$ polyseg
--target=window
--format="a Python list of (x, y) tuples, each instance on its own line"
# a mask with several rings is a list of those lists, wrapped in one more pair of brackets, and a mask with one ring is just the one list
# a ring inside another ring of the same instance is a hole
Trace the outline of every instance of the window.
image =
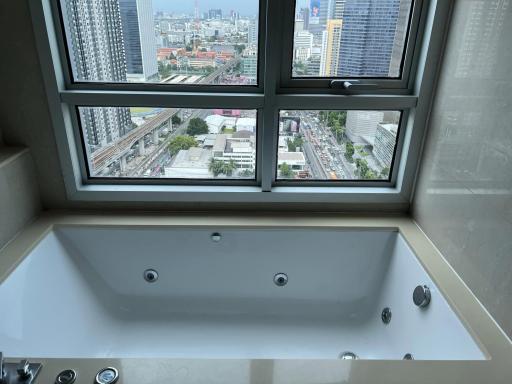
[(336, 110), (287, 110), (280, 113), (277, 179), (290, 180), (327, 180), (331, 181), (346, 180), (383, 180), (388, 181), (393, 164), (397, 142), (401, 113), (397, 111), (379, 111), (357, 110), (342, 111)]
[(309, 3), (297, 0), (294, 37), (293, 77), (352, 78), (400, 78), (405, 50), (413, 1), (409, 0), (361, 0), (357, 1), (345, 0), (310, 0)]
[(406, 202), (411, 191), (450, 5), (437, 0), (250, 0), (246, 1), (222, 0), (207, 2), (200, 0), (39, 0), (31, 4), (39, 50), (68, 189), (72, 198), (105, 200), (158, 198), (163, 200), (265, 202)]

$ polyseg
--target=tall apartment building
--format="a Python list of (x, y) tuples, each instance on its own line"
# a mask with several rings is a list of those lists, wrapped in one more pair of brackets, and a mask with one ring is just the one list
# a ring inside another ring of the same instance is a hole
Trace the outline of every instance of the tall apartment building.
[[(67, 0), (62, 3), (66, 35), (68, 40), (69, 52), (74, 80), (81, 81), (126, 82), (126, 61), (123, 41), (121, 20), (118, 0)], [(131, 129), (131, 116), (128, 108), (104, 107), (100, 108), (81, 108), (80, 113), (85, 139), (90, 148), (91, 152), (114, 141)]]
[(241, 64), (242, 74), (248, 78), (251, 84), (256, 84), (258, 75), (258, 51), (256, 47), (246, 48), (242, 55), (242, 60)]
[(340, 55), (341, 39), (343, 20), (341, 19), (337, 19), (335, 20), (328, 20), (327, 25), (327, 29), (323, 35), (320, 71), (320, 76), (337, 76), (339, 68)]
[(154, 17), (152, 5), (152, 0), (119, 0), (120, 11), (122, 23), (123, 40), (125, 50), (127, 69), (127, 77), (129, 81), (141, 82), (145, 82), (158, 79), (158, 70), (156, 40), (154, 26)]
[(384, 167), (390, 168), (392, 163), (396, 144), (398, 128), (398, 124), (378, 124), (376, 131), (374, 144), (373, 149), (373, 153), (375, 157), (380, 163)]
[(258, 44), (258, 22), (256, 19), (252, 19), (249, 23), (248, 28), (248, 44), (254, 46)]
[[(392, 67), (392, 57), (400, 54), (400, 63), (402, 50), (395, 47), (395, 39), (403, 41), (408, 23), (404, 21), (409, 15), (405, 12), (410, 5), (411, 0), (345, 0), (343, 15), (343, 26), (340, 53), (340, 60), (338, 76), (343, 77), (387, 77), (390, 72), (398, 71)], [(398, 60), (393, 60), (394, 66)]]

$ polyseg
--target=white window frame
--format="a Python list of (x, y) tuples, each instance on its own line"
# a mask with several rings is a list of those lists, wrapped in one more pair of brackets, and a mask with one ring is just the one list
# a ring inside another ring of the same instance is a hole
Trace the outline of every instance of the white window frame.
[[(414, 28), (414, 45), (408, 48), (404, 75), (400, 82), (391, 86), (382, 83), (377, 90), (327, 89), (324, 83), (312, 82), (306, 86), (303, 80), (290, 79), (289, 73), (281, 70), (289, 58), (293, 45), (289, 24), (282, 22), (283, 14), (294, 8), (295, 0), (260, 0), (260, 17), (258, 86), (179, 86), (152, 84), (136, 84), (72, 83), (64, 47), (64, 40), (55, 0), (30, 0), (30, 6), (38, 52), (68, 198), (81, 201), (256, 203), (327, 204), (334, 206), (354, 206), (363, 207), (373, 204), (400, 210), (408, 209), (416, 174), (446, 32), (454, 0), (418, 0), (414, 15), (419, 19)], [(255, 181), (234, 180), (198, 182), (198, 180), (150, 182), (144, 179), (130, 184), (116, 179), (98, 182), (88, 180), (85, 167), (85, 158), (78, 130), (77, 106), (153, 106), (173, 108), (229, 108), (258, 109), (257, 157), (257, 172)], [(403, 112), (398, 143), (397, 157), (390, 181), (286, 182), (276, 180), (279, 111), (284, 109), (355, 110), (399, 110)]]

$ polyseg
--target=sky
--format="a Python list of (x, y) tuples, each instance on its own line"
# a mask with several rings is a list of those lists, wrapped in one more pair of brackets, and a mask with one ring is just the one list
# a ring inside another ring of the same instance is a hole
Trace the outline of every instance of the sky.
[[(220, 8), (227, 14), (232, 10), (240, 12), (243, 15), (255, 15), (258, 10), (258, 0), (199, 0), (199, 9), (201, 13), (207, 12), (209, 9)], [(153, 5), (154, 11), (160, 11), (181, 12), (189, 14), (193, 14), (195, 1), (193, 0), (153, 0)]]

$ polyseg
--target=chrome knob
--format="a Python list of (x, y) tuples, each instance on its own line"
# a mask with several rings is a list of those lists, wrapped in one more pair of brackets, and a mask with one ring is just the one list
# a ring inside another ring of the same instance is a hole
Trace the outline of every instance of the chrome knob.
[(19, 363), (16, 370), (20, 379), (26, 379), (30, 377), (31, 376), (30, 365), (28, 360), (24, 359)]
[(219, 243), (221, 241), (222, 237), (222, 235), (220, 233), (216, 232), (211, 234), (211, 240), (216, 243)]
[(421, 308), (425, 308), (429, 305), (431, 300), (431, 296), (430, 289), (425, 285), (421, 286), (421, 285), (416, 287), (413, 293), (413, 300), (415, 305)]

